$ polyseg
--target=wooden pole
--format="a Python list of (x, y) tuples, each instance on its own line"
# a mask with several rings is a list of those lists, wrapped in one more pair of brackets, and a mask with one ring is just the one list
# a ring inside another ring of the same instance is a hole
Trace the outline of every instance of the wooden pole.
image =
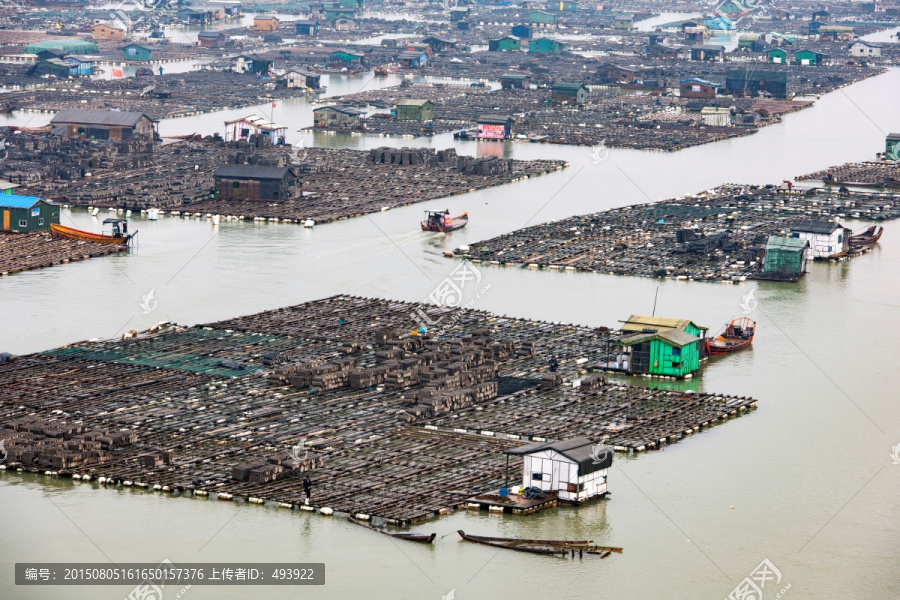
[(506, 465), (504, 482), (504, 486), (507, 490), (509, 488), (508, 484), (509, 470), (509, 454), (507, 454), (506, 457)]

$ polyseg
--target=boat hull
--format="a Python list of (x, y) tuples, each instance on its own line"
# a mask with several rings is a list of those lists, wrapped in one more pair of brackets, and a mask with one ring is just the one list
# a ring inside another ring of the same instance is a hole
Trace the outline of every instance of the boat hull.
[(458, 530), (458, 534), (466, 541), (494, 547), (535, 554), (566, 556), (575, 552), (599, 555), (603, 559), (612, 552), (620, 553), (624, 550), (619, 547), (594, 545), (591, 541), (583, 540), (570, 541), (564, 540), (550, 540), (503, 538), (471, 535), (466, 533), (462, 530)]
[(55, 224), (51, 224), (50, 228), (52, 237), (57, 238), (61, 238), (72, 239), (89, 242), (102, 243), (120, 245), (126, 245), (128, 242), (128, 238), (120, 237), (116, 237), (88, 232), (65, 226)]
[(714, 356), (719, 355), (726, 354), (744, 349), (752, 344), (753, 339), (756, 327), (756, 322), (746, 317), (735, 319), (728, 323), (719, 335), (711, 339), (707, 339), (705, 344), (708, 355)]
[(348, 517), (348, 520), (352, 523), (380, 534), (389, 536), (394, 538), (401, 539), (413, 542), (431, 544), (437, 535), (435, 533), (427, 534), (405, 533), (394, 533), (377, 529), (352, 517)]

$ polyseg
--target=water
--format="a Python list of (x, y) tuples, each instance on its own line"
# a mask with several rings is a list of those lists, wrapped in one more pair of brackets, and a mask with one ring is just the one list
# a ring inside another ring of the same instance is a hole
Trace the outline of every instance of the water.
[[(711, 362), (692, 385), (698, 389), (758, 397), (760, 410), (655, 453), (617, 460), (610, 474), (611, 499), (577, 509), (557, 509), (521, 519), (460, 512), (418, 527), (442, 536), (433, 549), (389, 540), (336, 519), (273, 508), (163, 497), (140, 491), (93, 490), (91, 484), (0, 474), (0, 495), (7, 516), (0, 554), (0, 596), (46, 599), (42, 588), (15, 588), (9, 575), (15, 561), (129, 561), (314, 561), (327, 563), (327, 585), (301, 591), (313, 598), (440, 598), (454, 589), (458, 598), (519, 597), (552, 590), (572, 598), (723, 598), (766, 557), (780, 569), (788, 598), (895, 598), (899, 596), (900, 466), (891, 464), (890, 448), (900, 442), (900, 411), (896, 401), (897, 299), (900, 294), (900, 240), (890, 222), (885, 236), (873, 253), (841, 264), (814, 264), (801, 284), (759, 284), (758, 331), (752, 350)], [(872, 158), (883, 145), (884, 132), (899, 129), (895, 99), (900, 91), (900, 69), (886, 74), (822, 97), (816, 105), (752, 136), (671, 153), (611, 150), (606, 161), (595, 165), (587, 148), (515, 143), (457, 142), (460, 153), (566, 159), (569, 169), (532, 180), (309, 229), (283, 224), (232, 223), (165, 217), (155, 222), (134, 219), (141, 246), (129, 254), (14, 275), (0, 280), (0, 349), (17, 353), (36, 351), (92, 337), (112, 336), (166, 319), (190, 325), (343, 293), (420, 301), (455, 265), (440, 255), (444, 250), (538, 222), (605, 208), (695, 192), (726, 182), (772, 183), (830, 165)], [(741, 312), (740, 302), (750, 287), (483, 267), (483, 278), (492, 286), (475, 307), (504, 314), (594, 325), (612, 325), (632, 313), (649, 312), (658, 286), (658, 314), (689, 318), (715, 329)], [(454, 530), (507, 536), (581, 538), (626, 548), (608, 560), (570, 563), (460, 543)], [(275, 119), (290, 124), (290, 139), (332, 146), (426, 145), (441, 148), (455, 144), (449, 135), (420, 140), (296, 133), (311, 118), (308, 102), (279, 102)], [(417, 224), (423, 208), (470, 212), (470, 226), (449, 236), (422, 233)], [(226, 113), (162, 122), (162, 132), (216, 132)], [(123, 598), (130, 588), (69, 587), (59, 598)], [(62, 222), (94, 231), (100, 225), (84, 211), (66, 211)], [(186, 598), (238, 597), (231, 589), (192, 587)], [(298, 591), (256, 587), (247, 596), (296, 599)], [(328, 82), (330, 91), (367, 84), (365, 78), (350, 77)], [(138, 304), (154, 288), (159, 308), (145, 315)]]

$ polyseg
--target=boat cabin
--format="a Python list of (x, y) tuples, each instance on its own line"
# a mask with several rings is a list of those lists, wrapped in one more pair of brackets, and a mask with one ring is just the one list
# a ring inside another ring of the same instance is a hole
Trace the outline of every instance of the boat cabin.
[(435, 230), (439, 231), (444, 228), (452, 226), (452, 219), (449, 210), (439, 211), (435, 211), (425, 210), (425, 225), (431, 230)]
[(540, 442), (530, 444), (506, 451), (507, 461), (509, 456), (523, 456), (522, 487), (537, 487), (546, 492), (556, 492), (559, 499), (572, 503), (580, 503), (595, 497), (601, 497), (607, 494), (607, 475), (613, 459), (612, 449), (597, 443), (586, 437), (578, 437), (554, 442)]
[(832, 258), (844, 255), (849, 249), (850, 231), (834, 221), (800, 220), (791, 227), (791, 237), (796, 239), (807, 240), (810, 246), (810, 255), (813, 259)]
[(128, 237), (128, 225), (127, 220), (119, 218), (108, 218), (103, 221), (103, 234), (116, 238), (124, 238)]

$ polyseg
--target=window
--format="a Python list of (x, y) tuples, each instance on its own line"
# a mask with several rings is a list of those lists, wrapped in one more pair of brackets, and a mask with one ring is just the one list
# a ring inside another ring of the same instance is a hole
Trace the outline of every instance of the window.
[(232, 184), (232, 189), (239, 189), (240, 187), (240, 182), (238, 181), (233, 181)]
[(19, 221), (19, 227), (26, 228), (27, 228), (28, 224), (27, 220), (23, 220), (25, 219)]
[(544, 480), (543, 479), (543, 474), (541, 473), (532, 473), (532, 479), (538, 481)]
[(673, 347), (672, 350), (672, 354), (675, 356), (680, 356), (681, 352), (681, 349), (676, 347)]
[(40, 226), (43, 226), (44, 224), (44, 218), (40, 218), (38, 221), (38, 225)]

